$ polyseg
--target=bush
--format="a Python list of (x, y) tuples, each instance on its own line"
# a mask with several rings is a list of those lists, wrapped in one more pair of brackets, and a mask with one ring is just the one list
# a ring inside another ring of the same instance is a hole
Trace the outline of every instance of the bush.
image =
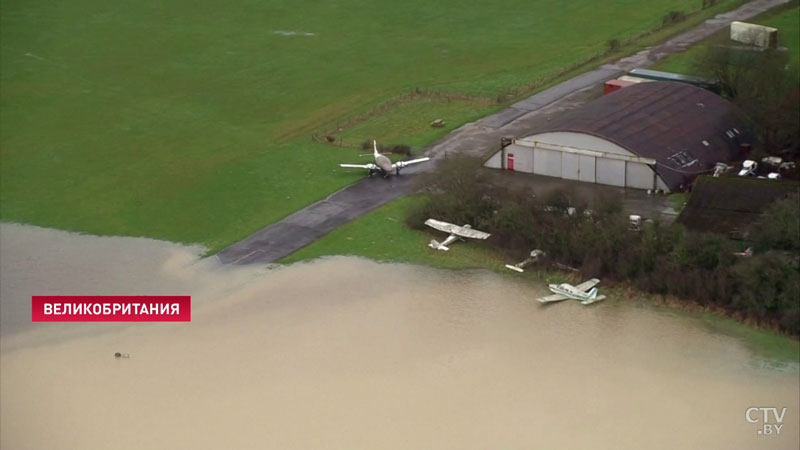
[(800, 88), (797, 83), (798, 76), (798, 66), (790, 62), (789, 53), (772, 49), (761, 51), (742, 50), (728, 45), (728, 39), (724, 38), (713, 44), (695, 60), (694, 65), (698, 74), (710, 79), (717, 80), (722, 94), (732, 100), (748, 120), (750, 129), (761, 144), (762, 148), (769, 154), (778, 154), (787, 149), (796, 153), (800, 145), (800, 109), (796, 108), (800, 100)]
[(775, 202), (766, 209), (756, 228), (754, 234), (755, 248), (760, 251), (773, 250), (781, 250), (800, 253), (800, 199), (794, 195), (785, 199)]
[(680, 242), (677, 249), (677, 254), (678, 262), (682, 268), (689, 270), (703, 269), (706, 270), (713, 270), (719, 267), (725, 268), (733, 263), (734, 259), (734, 246), (729, 240), (719, 235), (707, 233), (688, 233), (685, 239)]
[(618, 39), (614, 38), (607, 41), (607, 48), (609, 53), (612, 53), (618, 51), (621, 47), (621, 43)]
[(395, 145), (391, 146), (389, 150), (391, 153), (398, 154), (404, 154), (402, 155), (410, 156), (412, 152), (410, 146), (402, 144), (398, 145)]
[(798, 299), (800, 295), (800, 280), (797, 276), (797, 263), (791, 256), (784, 253), (772, 251), (741, 260), (732, 270), (732, 274), (735, 278), (736, 286), (731, 306), (751, 315), (761, 318), (778, 315), (782, 318), (793, 315), (798, 306)]
[[(411, 147), (407, 145), (403, 144), (389, 144), (391, 145), (378, 144), (378, 151), (382, 153), (386, 153), (401, 154), (409, 156), (412, 154)], [(373, 140), (367, 140), (362, 142), (361, 147), (362, 150), (368, 150), (371, 152), (373, 149)]]
[(667, 26), (678, 23), (683, 22), (686, 18), (686, 13), (682, 11), (678, 10), (673, 10), (664, 15), (662, 19), (662, 25)]

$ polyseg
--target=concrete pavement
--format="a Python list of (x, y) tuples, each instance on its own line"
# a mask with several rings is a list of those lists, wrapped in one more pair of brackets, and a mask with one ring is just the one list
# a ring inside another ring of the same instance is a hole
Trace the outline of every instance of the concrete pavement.
[(409, 193), (411, 189), (414, 170), (420, 170), (418, 165), (403, 170), (403, 175), (384, 179), (378, 176), (364, 179), (337, 192), (261, 230), (241, 241), (217, 253), (219, 260), (226, 264), (273, 263), (318, 239), (337, 227), (354, 219), (384, 204)]

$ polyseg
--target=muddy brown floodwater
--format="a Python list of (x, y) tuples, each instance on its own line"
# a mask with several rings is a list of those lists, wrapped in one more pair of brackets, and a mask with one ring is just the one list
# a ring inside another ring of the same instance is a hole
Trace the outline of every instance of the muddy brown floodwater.
[[(545, 308), (533, 299), (546, 292), (544, 287), (486, 271), (451, 271), (339, 257), (274, 269), (219, 267), (213, 258), (199, 259), (202, 249), (143, 239), (91, 237), (31, 227), (0, 225), (0, 292), (2, 345), (0, 354), (0, 447), (11, 449), (190, 449), (205, 448), (302, 449), (671, 448), (798, 448), (799, 374), (797, 364), (768, 365), (738, 339), (711, 332), (695, 318), (639, 307), (614, 299), (588, 308), (571, 301)], [(194, 314), (191, 323), (105, 324), (30, 323), (30, 296), (52, 294), (191, 294)], [(762, 423), (748, 423), (744, 415), (749, 407), (787, 407), (780, 436), (756, 434)], [(116, 351), (130, 354), (130, 358), (114, 359)]]

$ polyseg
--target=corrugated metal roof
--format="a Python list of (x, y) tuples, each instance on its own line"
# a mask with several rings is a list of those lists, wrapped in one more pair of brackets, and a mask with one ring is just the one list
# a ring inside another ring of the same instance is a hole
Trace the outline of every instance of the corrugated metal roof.
[(673, 82), (653, 82), (632, 85), (604, 96), (582, 107), (553, 120), (545, 129), (537, 130), (535, 134), (556, 131), (569, 131), (590, 134), (612, 142), (639, 156), (655, 159), (657, 163), (657, 172), (672, 190), (681, 190), (699, 174), (712, 170), (716, 162), (726, 162), (738, 156), (740, 142), (749, 142), (744, 136), (744, 123), (731, 103), (721, 97), (708, 91), (688, 84)]
[(677, 220), (688, 228), (698, 231), (714, 232), (724, 234), (732, 233), (737, 235), (748, 231), (758, 220), (765, 209), (775, 201), (794, 195), (800, 194), (800, 183), (792, 180), (777, 181), (747, 177), (727, 176), (716, 178), (704, 176), (697, 179), (688, 202)]

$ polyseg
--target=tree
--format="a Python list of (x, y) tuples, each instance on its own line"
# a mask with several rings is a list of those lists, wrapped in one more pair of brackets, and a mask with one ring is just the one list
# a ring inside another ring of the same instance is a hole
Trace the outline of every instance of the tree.
[(694, 64), (700, 75), (719, 81), (722, 95), (726, 96), (738, 106), (750, 122), (752, 130), (766, 152), (774, 154), (786, 149), (796, 150), (800, 144), (800, 110), (797, 106), (800, 101), (800, 73), (797, 66), (790, 63), (788, 52), (771, 49), (763, 50), (730, 45), (730, 41), (718, 41), (709, 46)]
[(793, 252), (800, 255), (800, 200), (796, 194), (775, 202), (766, 209), (756, 227), (753, 238), (756, 250), (763, 251), (773, 249)]

